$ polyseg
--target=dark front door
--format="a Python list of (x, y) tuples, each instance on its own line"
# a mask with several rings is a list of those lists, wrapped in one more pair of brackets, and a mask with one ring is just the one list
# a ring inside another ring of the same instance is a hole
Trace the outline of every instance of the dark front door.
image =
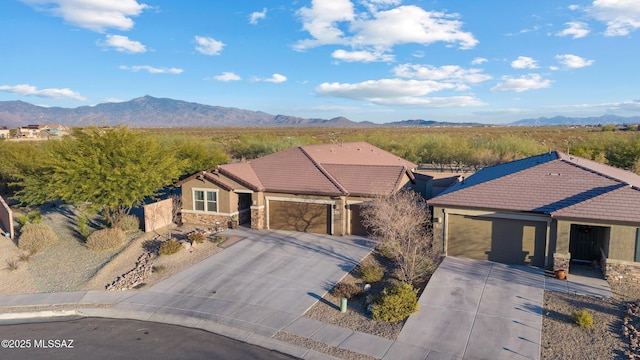
[(608, 233), (608, 228), (595, 226), (571, 224), (570, 245), (571, 260), (589, 262), (600, 259), (601, 254), (600, 249), (603, 247)]

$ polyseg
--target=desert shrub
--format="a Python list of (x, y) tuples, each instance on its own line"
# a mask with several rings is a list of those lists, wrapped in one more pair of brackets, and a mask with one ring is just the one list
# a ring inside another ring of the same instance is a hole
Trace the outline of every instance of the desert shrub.
[(389, 246), (391, 245), (386, 244), (382, 243), (384, 244), (381, 244), (376, 248), (379, 253), (384, 257), (388, 259), (394, 259), (393, 249)]
[(33, 224), (40, 224), (41, 222), (42, 217), (41, 212), (40, 210), (36, 210), (31, 212), (28, 214), (28, 221)]
[(95, 231), (87, 238), (86, 243), (87, 248), (94, 251), (101, 251), (113, 249), (122, 246), (125, 242), (126, 237), (124, 233), (121, 229), (117, 228), (108, 228)]
[(85, 239), (86, 239), (92, 234), (93, 230), (89, 225), (88, 223), (88, 219), (87, 217), (83, 215), (79, 215), (76, 219), (76, 226), (79, 234)]
[(224, 236), (216, 235), (214, 236), (209, 238), (209, 241), (215, 243), (213, 244), (218, 244), (226, 240), (226, 237)]
[(417, 301), (417, 293), (411, 285), (405, 283), (384, 289), (381, 295), (374, 303), (372, 310), (373, 319), (377, 321), (390, 322), (396, 322), (404, 320), (413, 313), (417, 312), (419, 307)]
[(180, 250), (181, 250), (182, 246), (178, 241), (174, 239), (170, 239), (170, 240), (162, 242), (162, 243), (159, 248), (159, 255), (170, 255), (176, 253)]
[(137, 216), (133, 215), (125, 215), (121, 220), (119, 224), (120, 228), (126, 233), (127, 232), (133, 232), (139, 230), (140, 226), (140, 222)]
[(22, 227), (20, 236), (18, 240), (19, 248), (30, 253), (35, 253), (56, 244), (59, 240), (52, 228), (46, 225), (38, 224), (27, 224)]
[(204, 243), (205, 239), (205, 235), (200, 232), (193, 232), (195, 233), (191, 233), (188, 237), (189, 241), (197, 243), (200, 244)]
[(344, 283), (342, 282), (335, 285), (331, 292), (332, 295), (338, 298), (343, 298), (351, 299), (362, 294), (363, 291), (361, 286), (357, 284), (351, 283)]
[(30, 261), (31, 253), (27, 252), (26, 252), (19, 254), (18, 259), (19, 261), (28, 262)]
[(16, 260), (12, 259), (6, 261), (7, 265), (7, 267), (6, 269), (11, 271), (19, 269), (18, 268), (18, 263)]
[(571, 315), (572, 319), (576, 322), (576, 324), (582, 328), (586, 328), (587, 329), (592, 327), (593, 325), (593, 318), (591, 314), (586, 310), (582, 309), (584, 310), (576, 311)]
[(373, 283), (378, 282), (382, 280), (384, 276), (384, 269), (377, 265), (366, 265), (360, 267), (360, 276), (362, 280), (366, 283)]
[(19, 216), (18, 216), (16, 220), (21, 226), (27, 225), (29, 221), (29, 217), (28, 214), (23, 214)]

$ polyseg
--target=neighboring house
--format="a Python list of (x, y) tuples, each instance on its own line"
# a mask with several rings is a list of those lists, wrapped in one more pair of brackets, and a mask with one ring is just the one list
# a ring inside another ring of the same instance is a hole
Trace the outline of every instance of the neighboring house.
[(23, 127), (19, 127), (17, 131), (17, 136), (25, 138), (44, 138), (57, 137), (67, 135), (70, 131), (69, 127), (61, 125), (55, 124), (47, 125), (37, 124), (34, 124)]
[(40, 132), (45, 129), (46, 129), (46, 125), (32, 124), (23, 127), (19, 127), (17, 133), (18, 137), (29, 138), (36, 138), (40, 136)]
[(429, 178), (422, 176), (417, 180), (412, 171), (417, 166), (388, 152), (364, 142), (300, 146), (246, 162), (222, 165), (193, 175), (175, 184), (182, 187), (182, 220), (186, 223), (214, 224), (218, 222), (225, 224), (232, 218), (238, 217), (239, 223), (250, 223), (253, 229), (279, 229), (338, 235), (357, 234), (363, 235), (367, 233), (361, 223), (360, 206), (378, 196), (388, 196), (407, 186), (426, 188)]
[(560, 152), (553, 152), (482, 169), (428, 202), (433, 208), (435, 238), (443, 243), (447, 255), (490, 260), (507, 263), (528, 264), (543, 267), (568, 269), (569, 261), (592, 262), (601, 266), (606, 276), (637, 277), (640, 272), (640, 176), (623, 170)]
[(0, 126), (0, 138), (4, 139), (8, 139), (10, 136), (10, 130), (5, 126)]

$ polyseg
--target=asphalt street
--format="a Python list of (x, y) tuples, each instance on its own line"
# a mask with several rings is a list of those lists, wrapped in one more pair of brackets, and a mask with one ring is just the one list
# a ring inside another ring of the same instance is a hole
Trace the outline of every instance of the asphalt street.
[(0, 324), (0, 339), (2, 343), (0, 350), (0, 359), (110, 359), (229, 359), (248, 360), (273, 359), (296, 359), (290, 356), (202, 330), (172, 325), (132, 320), (92, 318), (82, 318), (63, 321), (47, 322), (38, 321), (21, 324)]

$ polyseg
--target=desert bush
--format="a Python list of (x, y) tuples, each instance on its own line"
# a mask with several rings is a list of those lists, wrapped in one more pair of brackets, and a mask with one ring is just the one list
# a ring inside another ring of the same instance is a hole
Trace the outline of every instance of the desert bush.
[(126, 237), (124, 233), (121, 229), (117, 228), (108, 228), (95, 231), (87, 238), (86, 243), (87, 248), (94, 251), (101, 251), (113, 249), (122, 246), (125, 242)]
[(196, 232), (189, 234), (188, 238), (192, 243), (196, 243), (200, 244), (204, 243), (205, 239), (205, 235), (200, 232)]
[(140, 229), (140, 222), (137, 216), (133, 215), (125, 215), (121, 220), (119, 224), (121, 229), (126, 233), (127, 232), (132, 232), (136, 231)]
[(375, 249), (384, 257), (393, 260), (394, 258), (394, 254), (393, 250), (389, 244), (382, 243)]
[(33, 224), (40, 224), (41, 222), (42, 217), (41, 212), (40, 210), (34, 210), (28, 214), (28, 221)]
[(172, 239), (162, 242), (159, 248), (159, 255), (170, 255), (176, 253), (182, 249), (182, 245), (176, 240), (175, 239)]
[(216, 235), (212, 237), (209, 237), (209, 241), (215, 243), (213, 244), (217, 244), (221, 243), (226, 240), (226, 237), (224, 236)]
[(16, 220), (21, 226), (27, 225), (29, 221), (29, 217), (28, 214), (23, 214), (19, 216), (18, 216)]
[(368, 283), (373, 283), (378, 282), (382, 280), (384, 276), (384, 269), (377, 265), (366, 265), (360, 267), (360, 276), (363, 282)]
[(19, 261), (28, 262), (30, 261), (31, 253), (27, 252), (26, 252), (19, 254), (18, 259)]
[(18, 263), (16, 260), (12, 259), (6, 261), (7, 265), (7, 267), (6, 269), (11, 271), (19, 269), (18, 268)]
[(572, 318), (576, 323), (576, 324), (582, 328), (586, 328), (587, 329), (592, 327), (593, 325), (593, 318), (591, 314), (586, 310), (582, 310), (573, 312), (571, 316)]
[(78, 215), (76, 219), (76, 226), (79, 234), (85, 239), (86, 239), (90, 236), (93, 231), (89, 225), (88, 223), (88, 219), (86, 216)]
[(30, 253), (35, 253), (56, 244), (59, 240), (52, 228), (46, 225), (38, 224), (27, 224), (22, 227), (20, 236), (18, 240), (18, 244), (19, 248)]
[(396, 322), (404, 320), (413, 313), (417, 312), (419, 307), (417, 301), (417, 291), (410, 285), (405, 283), (384, 289), (381, 295), (374, 303), (372, 310), (373, 319), (377, 321), (388, 322)]
[(342, 282), (335, 285), (331, 292), (333, 296), (339, 298), (343, 298), (351, 299), (362, 294), (363, 291), (361, 286), (357, 284), (351, 283), (346, 283)]

